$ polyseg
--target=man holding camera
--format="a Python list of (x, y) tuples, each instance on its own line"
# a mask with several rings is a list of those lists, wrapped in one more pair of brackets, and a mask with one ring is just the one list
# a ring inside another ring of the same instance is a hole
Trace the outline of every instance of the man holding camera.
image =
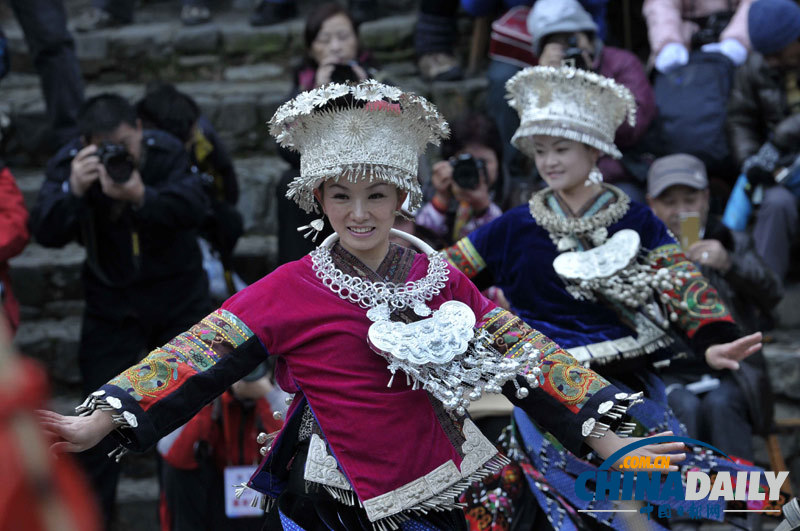
[[(86, 303), (82, 324), (79, 357), (84, 393), (88, 393), (143, 357), (146, 352), (164, 343), (205, 316), (211, 306), (195, 232), (208, 214), (208, 200), (198, 175), (190, 170), (187, 152), (178, 140), (164, 132), (143, 130), (133, 107), (121, 96), (105, 94), (87, 100), (80, 110), (78, 124), (81, 136), (64, 146), (48, 163), (45, 180), (32, 215), (32, 230), (38, 242), (48, 247), (59, 247), (76, 240), (87, 248), (87, 257), (82, 271)], [(82, 459), (94, 482), (108, 522), (113, 505), (118, 466), (101, 451)]]

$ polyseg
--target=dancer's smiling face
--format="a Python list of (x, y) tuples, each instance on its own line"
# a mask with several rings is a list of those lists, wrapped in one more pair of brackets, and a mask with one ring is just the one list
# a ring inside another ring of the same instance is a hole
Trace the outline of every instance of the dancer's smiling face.
[(354, 183), (342, 179), (338, 181), (327, 181), (314, 191), (315, 195), (332, 226), (337, 233), (341, 244), (346, 250), (374, 269), (381, 263), (388, 250), (389, 233), (395, 221), (395, 214), (405, 199), (406, 193), (398, 191), (396, 187), (390, 184), (362, 179)]

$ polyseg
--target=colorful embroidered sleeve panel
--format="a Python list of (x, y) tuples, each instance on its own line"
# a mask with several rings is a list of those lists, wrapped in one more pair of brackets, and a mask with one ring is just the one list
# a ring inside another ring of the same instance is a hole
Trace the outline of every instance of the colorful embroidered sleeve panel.
[[(529, 344), (539, 352), (537, 367), (541, 370), (539, 385), (526, 395), (518, 395), (512, 381), (503, 386), (503, 393), (516, 406), (520, 408), (545, 430), (549, 432), (569, 450), (579, 456), (591, 450), (585, 443), (587, 437), (602, 437), (609, 429), (621, 436), (627, 436), (632, 428), (627, 410), (639, 401), (640, 396), (624, 393), (593, 371), (580, 365), (572, 356), (543, 334), (533, 329), (516, 316), (500, 308), (495, 308), (486, 314), (476, 326), (483, 334), (492, 348), (507, 358), (520, 357)], [(517, 383), (522, 385), (525, 380), (524, 375), (517, 378)]]
[(103, 405), (88, 404), (84, 409), (102, 408), (119, 410), (115, 420), (126, 429), (118, 433), (124, 446), (142, 450), (155, 443), (159, 438), (185, 422), (207, 403), (222, 393), (231, 385), (246, 375), (265, 359), (267, 354), (249, 327), (234, 314), (224, 309), (217, 309), (187, 331), (174, 338), (165, 345), (152, 351), (148, 356), (110, 381), (92, 396)]
[(695, 335), (699, 328), (713, 322), (724, 322), (733, 323), (733, 319), (716, 290), (685, 255), (678, 244), (666, 244), (651, 251), (648, 256), (649, 262), (659, 268), (668, 268), (674, 273), (680, 273), (685, 277), (682, 284), (674, 290), (665, 290), (663, 300), (677, 319), (677, 323), (690, 339)]
[(453, 245), (445, 250), (448, 261), (455, 267), (465, 274), (469, 278), (473, 278), (486, 268), (486, 264), (468, 237), (464, 237)]
[(572, 412), (577, 413), (592, 396), (610, 383), (592, 370), (585, 368), (574, 358), (546, 336), (532, 328), (515, 315), (501, 308), (494, 308), (479, 321), (475, 328), (488, 334), (490, 346), (507, 358), (518, 358), (528, 343), (540, 353), (538, 366), (541, 370), (540, 389), (560, 402)]

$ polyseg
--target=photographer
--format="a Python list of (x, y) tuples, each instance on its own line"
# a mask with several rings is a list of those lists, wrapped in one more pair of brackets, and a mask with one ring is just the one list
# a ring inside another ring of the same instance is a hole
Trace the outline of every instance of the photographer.
[(453, 123), (451, 138), (442, 144), (441, 153), (443, 160), (433, 166), (432, 184), (435, 192), (431, 200), (422, 207), (416, 216), (416, 225), (429, 231), (440, 247), (450, 246), (473, 230), (499, 217), (503, 212), (495, 201), (502, 203), (503, 180), (501, 175), (499, 162), (502, 158), (502, 148), (496, 126), (488, 116), (481, 114), (471, 114)]
[[(86, 247), (87, 255), (82, 274), (86, 301), (79, 350), (79, 360), (84, 389), (90, 391), (140, 359), (145, 352), (161, 344), (205, 315), (210, 303), (195, 232), (208, 213), (208, 200), (198, 175), (190, 172), (187, 152), (178, 140), (164, 132), (143, 130), (132, 106), (121, 96), (105, 94), (87, 100), (80, 110), (78, 121), (81, 136), (66, 145), (49, 161), (44, 182), (31, 217), (32, 231), (38, 242), (48, 247), (60, 247), (75, 240)], [(119, 467), (100, 450), (82, 454), (82, 460), (92, 478), (108, 523), (113, 505)]]

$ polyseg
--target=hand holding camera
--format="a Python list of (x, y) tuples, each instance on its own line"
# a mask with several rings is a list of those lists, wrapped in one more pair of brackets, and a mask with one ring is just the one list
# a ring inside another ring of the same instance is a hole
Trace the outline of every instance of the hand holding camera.
[(354, 60), (343, 62), (336, 58), (331, 58), (322, 62), (317, 69), (315, 77), (315, 86), (318, 87), (330, 82), (342, 83), (363, 81), (369, 78), (365, 69)]
[(77, 197), (82, 197), (88, 189), (100, 176), (101, 163), (96, 156), (97, 146), (93, 145), (88, 145), (79, 151), (73, 159), (71, 163), (71, 171), (69, 179), (70, 189), (71, 193)]
[(100, 177), (99, 177), (102, 190), (105, 195), (113, 199), (132, 203), (136, 206), (143, 205), (145, 188), (138, 169), (132, 168), (126, 180), (122, 181), (116, 180), (122, 177), (112, 169), (110, 172), (106, 166), (101, 165)]
[(485, 210), (489, 205), (491, 201), (488, 188), (488, 179), (485, 160), (463, 153), (444, 161), (440, 161), (434, 165), (433, 170), (432, 183), (436, 191), (434, 202), (440, 205), (447, 205), (451, 197), (455, 196), (458, 201), (468, 203), (477, 211)]
[(552, 39), (545, 44), (539, 59), (539, 65), (557, 67), (567, 64), (576, 68), (587, 70), (591, 70), (594, 61), (593, 52), (593, 46), (589, 38), (583, 33), (577, 33), (567, 37)]
[(91, 144), (80, 150), (71, 163), (70, 186), (72, 193), (78, 197), (82, 197), (88, 189), (95, 181), (99, 180), (103, 193), (111, 198), (141, 205), (144, 197), (144, 186), (132, 156), (122, 145), (105, 142), (98, 145)]

